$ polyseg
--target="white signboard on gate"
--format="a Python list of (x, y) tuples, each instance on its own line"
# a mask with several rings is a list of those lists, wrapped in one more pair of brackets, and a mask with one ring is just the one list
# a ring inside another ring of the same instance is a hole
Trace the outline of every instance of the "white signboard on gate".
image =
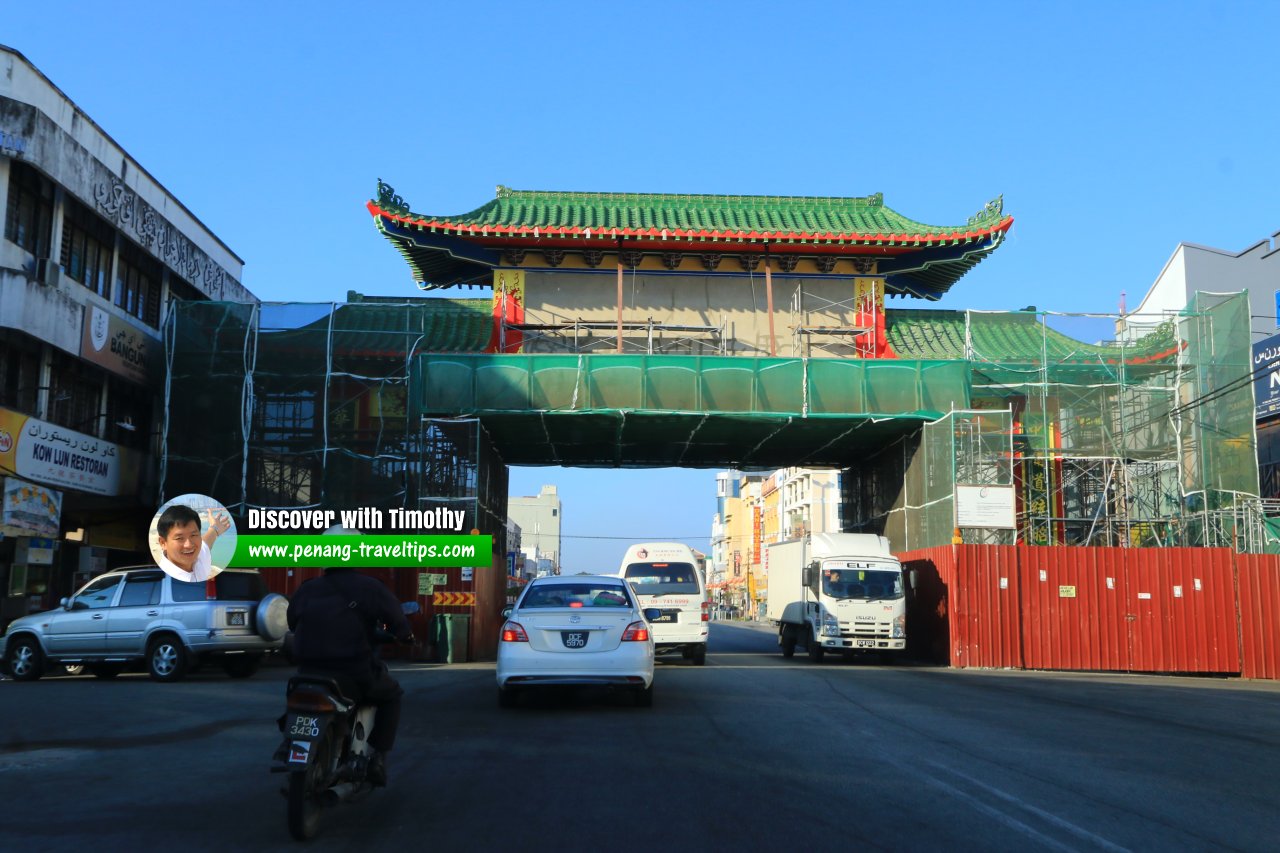
[(1016, 510), (1015, 491), (1013, 486), (997, 486), (993, 485), (971, 486), (956, 485), (955, 490), (956, 526), (962, 528), (1016, 529)]

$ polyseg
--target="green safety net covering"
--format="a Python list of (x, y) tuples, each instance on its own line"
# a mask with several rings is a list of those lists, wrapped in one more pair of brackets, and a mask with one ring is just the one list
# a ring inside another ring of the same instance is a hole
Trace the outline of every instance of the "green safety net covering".
[(1180, 333), (1187, 342), (1186, 361), (1191, 368), (1184, 377), (1183, 395), (1174, 413), (1186, 452), (1182, 456), (1181, 485), (1183, 490), (1184, 536), (1197, 543), (1237, 546), (1254, 550), (1258, 533), (1252, 511), (1256, 510), (1259, 485), (1253, 388), (1250, 308), (1247, 293), (1217, 294), (1199, 292), (1179, 322)]
[[(1017, 541), (1045, 544), (1145, 546), (1218, 545), (1257, 551), (1263, 543), (1253, 418), (1247, 294), (1198, 294), (1182, 313), (1166, 316), (1113, 318), (1117, 340), (1088, 345), (1050, 328), (1051, 316), (1034, 312), (895, 311), (888, 314), (888, 337), (897, 354), (965, 358), (971, 371), (972, 407), (1005, 414), (1006, 422), (987, 440), (961, 439), (959, 415), (954, 418), (957, 432), (942, 443), (939, 423), (854, 467), (860, 489), (848, 497), (851, 523), (858, 529), (887, 530), (897, 547), (926, 547), (950, 543), (954, 530), (942, 522), (954, 509), (940, 460), (951, 459), (956, 483), (1012, 483), (1016, 493)], [(965, 542), (1011, 542), (1012, 533), (990, 527), (961, 530)], [(986, 434), (992, 415), (984, 415), (979, 435)]]
[(422, 355), (417, 358), (411, 401), (412, 411), (429, 416), (479, 416), (509, 463), (596, 466), (680, 466), (838, 465), (968, 402), (967, 370), (963, 362), (759, 358), (720, 356), (635, 355)]
[[(496, 457), (481, 426), (473, 420), (437, 428), (407, 414), (409, 371), (415, 353), (427, 346), (463, 350), (482, 350), (492, 330), (491, 301), (434, 299), (400, 303), (371, 302), (346, 304), (185, 302), (177, 304), (166, 329), (168, 418), (162, 467), (162, 493), (202, 492), (217, 498), (237, 517), (254, 507), (429, 508), (440, 505), (467, 510), (468, 523), (501, 538), (505, 530), (506, 467)], [(423, 459), (444, 460), (436, 466), (423, 465)]]
[[(1201, 294), (1176, 316), (1115, 318), (1117, 341), (1088, 345), (1054, 330), (1043, 313), (889, 311), (887, 333), (898, 360), (611, 354), (484, 355), (492, 323), (490, 300), (261, 305), (203, 302), (178, 304), (166, 329), (168, 371), (162, 489), (168, 495), (197, 490), (217, 497), (236, 512), (252, 506), (322, 506), (351, 502), (414, 507), (431, 495), (472, 503), (485, 528), (501, 523), (505, 463), (599, 466), (778, 467), (800, 465), (845, 467), (845, 523), (849, 529), (890, 531), (896, 547), (926, 547), (951, 541), (957, 485), (989, 483), (1016, 489), (1017, 541), (1039, 543), (1264, 547), (1254, 433), (1247, 296)], [(965, 542), (1013, 541), (1014, 532), (966, 527)]]

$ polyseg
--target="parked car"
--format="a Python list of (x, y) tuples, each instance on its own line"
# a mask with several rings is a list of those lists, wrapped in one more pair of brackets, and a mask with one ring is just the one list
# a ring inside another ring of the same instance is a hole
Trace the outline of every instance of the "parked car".
[(516, 705), (519, 690), (544, 685), (598, 685), (632, 691), (637, 705), (650, 706), (653, 698), (654, 642), (648, 622), (662, 616), (660, 609), (642, 610), (631, 586), (620, 577), (580, 575), (537, 577), (526, 586), (514, 607), (503, 613), (508, 617), (501, 630), (497, 659), (498, 702), (502, 708)]
[(156, 681), (178, 681), (193, 667), (216, 659), (231, 677), (250, 677), (267, 655), (279, 652), (286, 629), (287, 598), (267, 591), (265, 581), (257, 571), (229, 569), (214, 576), (211, 593), (205, 581), (191, 583), (176, 580), (154, 566), (116, 570), (93, 579), (57, 609), (13, 620), (0, 642), (7, 671), (17, 681), (35, 680), (54, 667), (82, 665), (98, 678), (113, 678), (127, 667), (142, 664)]

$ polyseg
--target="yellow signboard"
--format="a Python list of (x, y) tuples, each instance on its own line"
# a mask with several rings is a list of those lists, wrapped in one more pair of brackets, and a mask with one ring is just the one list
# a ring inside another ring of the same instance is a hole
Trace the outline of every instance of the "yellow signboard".
[(1076, 586), (1060, 585), (1059, 588), (1059, 594), (1060, 598), (1075, 598), (1077, 590)]

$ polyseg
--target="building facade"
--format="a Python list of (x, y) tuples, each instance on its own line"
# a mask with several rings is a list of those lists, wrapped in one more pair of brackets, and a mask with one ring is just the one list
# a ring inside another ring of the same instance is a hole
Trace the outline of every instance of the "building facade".
[(509, 496), (507, 506), (508, 518), (520, 526), (522, 547), (525, 557), (535, 561), (538, 573), (560, 574), (561, 568), (561, 542), (562, 508), (556, 485), (544, 485), (537, 496)]
[[(1190, 243), (1179, 243), (1134, 312), (1141, 317), (1174, 316), (1198, 291), (1215, 293), (1247, 291), (1253, 356), (1260, 495), (1271, 511), (1280, 511), (1280, 231), (1237, 252)], [(1145, 328), (1142, 322), (1128, 323), (1139, 332)]]
[(79, 107), (18, 51), (0, 45), (0, 201), (5, 207), (3, 238), (0, 242), (0, 475), (4, 496), (0, 546), (0, 625), (25, 612), (47, 608), (91, 576), (112, 567), (150, 559), (144, 534), (156, 507), (157, 469), (164, 424), (161, 326), (174, 299), (257, 301), (241, 284), (243, 262)]

